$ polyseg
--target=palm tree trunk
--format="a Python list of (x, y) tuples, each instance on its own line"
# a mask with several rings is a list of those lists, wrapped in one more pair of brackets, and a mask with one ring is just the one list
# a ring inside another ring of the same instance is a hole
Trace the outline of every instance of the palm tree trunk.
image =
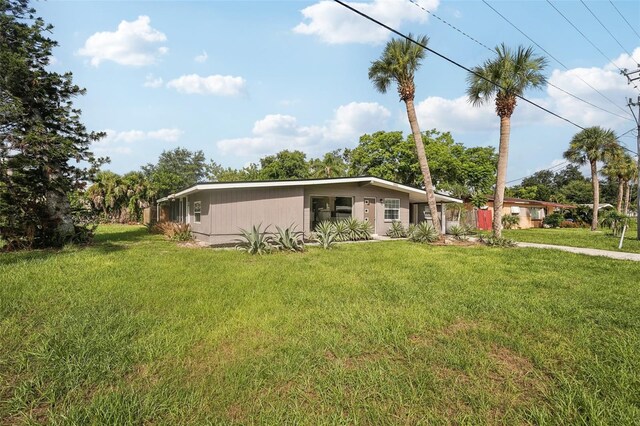
[(621, 213), (622, 211), (623, 196), (624, 190), (624, 182), (622, 178), (618, 176), (618, 186), (617, 199), (616, 208), (617, 212)]
[(628, 214), (628, 210), (630, 202), (630, 182), (625, 180), (624, 185), (624, 193), (625, 191), (624, 200), (624, 208), (623, 212), (626, 216)]
[(494, 196), (494, 201), (493, 206), (494, 210), (493, 221), (493, 234), (497, 237), (501, 237), (502, 225), (502, 213), (507, 170), (508, 156), (510, 133), (510, 116), (506, 116), (500, 118), (500, 131), (499, 154), (497, 168), (497, 178)]
[(592, 180), (593, 198), (593, 216), (591, 228), (591, 231), (596, 231), (598, 224), (598, 219), (599, 197), (599, 182), (597, 172), (597, 168), (596, 161), (590, 161), (591, 169)]
[(417, 154), (424, 181), (428, 204), (431, 213), (433, 226), (438, 234), (441, 235), (441, 227), (438, 215), (433, 185), (422, 138), (416, 115), (413, 99), (405, 100), (408, 118), (415, 142)]

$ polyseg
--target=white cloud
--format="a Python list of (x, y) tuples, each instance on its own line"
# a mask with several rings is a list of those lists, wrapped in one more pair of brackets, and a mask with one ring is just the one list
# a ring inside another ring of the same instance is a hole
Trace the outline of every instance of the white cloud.
[(54, 66), (58, 64), (59, 64), (60, 60), (59, 62), (58, 58), (52, 55), (53, 56), (49, 56), (49, 64), (50, 66)]
[(363, 133), (369, 133), (380, 129), (391, 114), (387, 109), (376, 103), (359, 103), (353, 102), (337, 108), (332, 119), (322, 126), (303, 126), (298, 123), (296, 118), (290, 115), (273, 114), (255, 122), (252, 132), (253, 136), (218, 141), (217, 146), (223, 154), (234, 154), (238, 156), (257, 158), (266, 154), (271, 154), (284, 149), (301, 150), (310, 155), (317, 155), (328, 150), (348, 146), (354, 146)]
[(161, 129), (149, 131), (136, 130), (118, 131), (111, 129), (104, 130), (106, 137), (92, 144), (93, 151), (98, 154), (127, 154), (132, 152), (131, 145), (135, 143), (151, 141), (176, 142), (184, 132), (176, 128), (161, 128)]
[(150, 18), (146, 16), (140, 16), (134, 21), (121, 21), (115, 32), (98, 32), (89, 37), (82, 48), (77, 53), (81, 55), (90, 57), (91, 65), (98, 67), (102, 61), (112, 61), (122, 65), (133, 66), (143, 66), (156, 63), (159, 57), (167, 53), (169, 49), (165, 46), (158, 46), (158, 44), (167, 41), (166, 35), (150, 26)]
[[(553, 70), (548, 77), (550, 83), (580, 98), (611, 112), (631, 118), (624, 109), (624, 100), (637, 94), (613, 65), (607, 65), (603, 67), (577, 68), (566, 70)], [(458, 132), (482, 132), (495, 131), (499, 126), (499, 120), (495, 112), (494, 100), (480, 107), (473, 107), (467, 100), (466, 95), (453, 99), (437, 97), (429, 97), (415, 104), (420, 125), (423, 129), (436, 128), (442, 130)], [(549, 85), (545, 91), (531, 91), (525, 94), (527, 98), (569, 120), (584, 127), (599, 125), (616, 129), (633, 126), (633, 122), (588, 105), (572, 96)], [(566, 122), (555, 117), (522, 100), (518, 100), (516, 110), (512, 118), (512, 127), (535, 124), (549, 126), (566, 126)], [(617, 60), (620, 65), (629, 62), (629, 55), (623, 54)], [(622, 110), (613, 105), (592, 88), (594, 88), (623, 108)], [(640, 48), (636, 48), (634, 55), (640, 55)]]
[(156, 77), (152, 74), (148, 74), (145, 79), (145, 81), (143, 85), (145, 87), (154, 88), (158, 88), (162, 86), (163, 84), (163, 79), (160, 77)]
[[(390, 36), (389, 31), (371, 22), (340, 5), (332, 1), (324, 0), (300, 10), (306, 22), (302, 22), (292, 29), (295, 33), (318, 36), (322, 41), (330, 44), (353, 43), (364, 43), (379, 44), (385, 42)], [(427, 20), (428, 14), (407, 0), (375, 0), (371, 3), (349, 2), (348, 4), (394, 28), (399, 28), (404, 21), (417, 22), (423, 22)], [(439, 0), (416, 0), (418, 4), (431, 11), (435, 11), (439, 4)]]
[(206, 51), (205, 52), (203, 49), (202, 54), (198, 55), (193, 60), (199, 63), (204, 63), (208, 59), (208, 55)]
[(184, 75), (167, 83), (167, 87), (176, 89), (179, 93), (194, 94), (206, 94), (224, 96), (237, 96), (243, 94), (245, 91), (246, 82), (244, 78), (235, 76), (231, 76), (213, 75), (204, 77), (194, 74), (189, 75)]
[(631, 57), (626, 53), (621, 54), (619, 57), (614, 60), (612, 64), (608, 64), (605, 68), (611, 70), (619, 71), (618, 68), (625, 69), (635, 70), (640, 62), (640, 47), (636, 47), (633, 51)]

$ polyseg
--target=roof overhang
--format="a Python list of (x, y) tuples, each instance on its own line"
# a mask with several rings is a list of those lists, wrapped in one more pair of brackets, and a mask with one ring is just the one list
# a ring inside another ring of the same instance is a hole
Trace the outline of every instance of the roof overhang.
[[(409, 194), (410, 203), (427, 203), (427, 198), (425, 190), (374, 177), (352, 177), (350, 178), (341, 178), (298, 180), (268, 181), (238, 182), (226, 182), (204, 183), (198, 184), (176, 193), (157, 200), (158, 203), (166, 202), (177, 198), (184, 197), (197, 192), (208, 190), (218, 190), (233, 189), (285, 187), (327, 185), (355, 183), (362, 186), (366, 185), (370, 185), (382, 188), (395, 190)], [(447, 203), (462, 203), (462, 200), (439, 193), (435, 193), (436, 202)]]

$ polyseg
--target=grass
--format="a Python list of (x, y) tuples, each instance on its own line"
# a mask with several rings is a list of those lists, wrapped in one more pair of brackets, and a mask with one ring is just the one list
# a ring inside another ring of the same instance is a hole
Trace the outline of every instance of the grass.
[(280, 253), (259, 257), (238, 252), (181, 247), (136, 227), (102, 227), (95, 246), (60, 250), (0, 254), (0, 424), (307, 424), (311, 423), (342, 424), (634, 424), (640, 416), (640, 264), (546, 250), (427, 246), (403, 241), (341, 245), (327, 252), (315, 247), (303, 254)]
[(630, 228), (626, 231), (622, 249), (617, 249), (621, 237), (614, 237), (609, 229), (601, 229), (593, 232), (586, 228), (559, 228), (549, 229), (537, 228), (510, 230), (503, 230), (503, 235), (508, 238), (521, 242), (539, 243), (570, 246), (636, 253), (640, 253), (640, 241), (636, 239), (637, 233), (635, 224), (632, 224)]

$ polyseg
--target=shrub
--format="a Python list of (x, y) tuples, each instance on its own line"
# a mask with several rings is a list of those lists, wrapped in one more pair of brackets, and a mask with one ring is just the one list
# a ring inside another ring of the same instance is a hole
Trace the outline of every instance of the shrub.
[(520, 221), (520, 220), (519, 216), (515, 215), (503, 215), (502, 218), (502, 225), (504, 229), (511, 229), (515, 228), (519, 225)]
[(421, 222), (415, 226), (411, 233), (410, 237), (411, 241), (423, 243), (431, 243), (436, 241), (439, 239), (439, 235), (435, 229), (430, 223), (426, 222)]
[(327, 221), (322, 221), (316, 225), (312, 238), (312, 239), (320, 244), (323, 249), (330, 249), (334, 246), (337, 241), (337, 236), (335, 228), (331, 222)]
[(502, 248), (510, 247), (516, 247), (516, 242), (510, 239), (502, 237), (497, 237), (492, 234), (478, 234), (479, 241), (491, 247), (504, 247)]
[(581, 226), (577, 223), (572, 221), (564, 220), (560, 223), (559, 227), (562, 228), (578, 228)]
[(614, 236), (620, 236), (622, 232), (624, 226), (629, 223), (629, 217), (625, 215), (614, 210), (609, 210), (604, 212), (599, 220), (601, 226), (609, 228)]
[(153, 233), (157, 233), (162, 234), (172, 240), (177, 241), (191, 241), (193, 238), (191, 233), (191, 229), (189, 224), (173, 222), (158, 222), (152, 229)]
[(304, 251), (304, 243), (301, 238), (302, 232), (296, 230), (293, 224), (286, 228), (281, 228), (276, 226), (277, 231), (272, 240), (274, 246), (279, 250), (296, 252), (300, 252)]
[(336, 241), (348, 241), (350, 238), (350, 231), (351, 233), (350, 227), (346, 220), (338, 220), (340, 221), (332, 222), (326, 221), (327, 225), (332, 227), (335, 233), (335, 237)]
[(463, 241), (468, 239), (468, 235), (466, 231), (466, 228), (461, 226), (451, 226), (449, 229), (449, 234), (453, 236), (455, 239)]
[(387, 231), (386, 235), (390, 237), (391, 238), (404, 238), (407, 236), (407, 232), (400, 221), (393, 221), (390, 227)]
[(555, 212), (543, 218), (543, 225), (546, 225), (553, 228), (561, 227), (561, 223), (565, 222), (565, 219), (562, 213), (556, 212)]
[(243, 251), (245, 251), (250, 254), (256, 254), (260, 255), (271, 252), (272, 248), (270, 242), (272, 237), (267, 234), (268, 227), (264, 229), (264, 231), (261, 230), (261, 224), (259, 225), (254, 225), (250, 230), (240, 229), (241, 234), (241, 238), (235, 240), (238, 242), (236, 249)]
[(368, 240), (372, 238), (372, 232), (371, 227), (368, 222), (361, 221), (355, 218), (349, 218), (342, 221), (335, 222), (336, 225), (341, 222), (345, 223), (348, 229), (347, 240), (353, 241), (364, 240)]

